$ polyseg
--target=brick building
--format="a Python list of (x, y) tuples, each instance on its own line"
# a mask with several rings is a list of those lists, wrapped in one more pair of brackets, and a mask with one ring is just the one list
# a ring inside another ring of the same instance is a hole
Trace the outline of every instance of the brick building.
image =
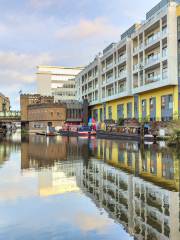
[(29, 130), (36, 130), (40, 129), (41, 130), (46, 131), (47, 127), (47, 126), (58, 127), (62, 126), (66, 120), (66, 105), (61, 103), (40, 103), (42, 104), (37, 104), (29, 105), (27, 109), (28, 111)]
[(54, 127), (60, 127), (67, 123), (78, 124), (82, 123), (87, 124), (88, 116), (88, 104), (85, 100), (83, 103), (74, 100), (72, 101), (63, 101), (65, 102), (60, 101), (55, 103), (54, 101), (54, 97), (50, 96), (46, 97), (47, 96), (42, 96), (38, 94), (30, 95), (32, 94), (23, 94), (20, 96), (21, 116), (21, 123), (23, 129), (34, 131), (45, 131), (48, 125)]

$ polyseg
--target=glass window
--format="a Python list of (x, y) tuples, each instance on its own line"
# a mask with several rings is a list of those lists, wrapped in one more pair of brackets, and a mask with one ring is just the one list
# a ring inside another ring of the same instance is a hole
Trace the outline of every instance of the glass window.
[(108, 109), (108, 115), (109, 119), (112, 119), (112, 106), (109, 106)]

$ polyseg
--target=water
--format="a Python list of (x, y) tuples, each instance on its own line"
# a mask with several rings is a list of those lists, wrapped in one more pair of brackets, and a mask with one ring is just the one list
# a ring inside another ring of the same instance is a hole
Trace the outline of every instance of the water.
[(153, 240), (180, 239), (180, 197), (179, 193), (180, 165), (180, 150), (164, 148), (164, 142), (157, 145), (146, 145), (140, 146), (135, 142), (128, 142), (79, 138), (54, 137), (48, 138), (33, 135), (24, 137), (17, 133), (1, 140), (0, 147), (0, 239), (5, 240), (59, 239), (88, 240), (115, 240), (144, 239)]

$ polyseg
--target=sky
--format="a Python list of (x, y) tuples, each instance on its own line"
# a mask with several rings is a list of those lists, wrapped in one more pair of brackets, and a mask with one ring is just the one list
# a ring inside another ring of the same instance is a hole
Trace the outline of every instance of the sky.
[(132, 25), (145, 19), (145, 13), (151, 9), (155, 5), (160, 1), (152, 0), (147, 1), (141, 0), (71, 0), (0, 0), (0, 91), (5, 95), (10, 97), (12, 110), (19, 109), (19, 93), (20, 89), (24, 93), (36, 93), (36, 68), (38, 65), (73, 66), (86, 66), (100, 52), (109, 44), (120, 40), (120, 35)]

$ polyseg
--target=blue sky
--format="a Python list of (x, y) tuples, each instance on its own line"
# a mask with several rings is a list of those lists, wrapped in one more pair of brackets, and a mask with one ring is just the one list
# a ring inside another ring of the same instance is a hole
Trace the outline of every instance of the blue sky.
[(21, 89), (24, 93), (31, 92), (36, 93), (36, 65), (76, 66), (88, 64), (95, 56), (99, 52), (103, 50), (109, 43), (119, 41), (121, 33), (133, 24), (145, 19), (145, 13), (160, 1), (154, 0), (149, 1), (137, 0), (110, 0), (51, 0), (0, 0), (0, 80), (0, 91), (11, 98), (12, 109), (19, 109), (19, 98), (18, 93)]

